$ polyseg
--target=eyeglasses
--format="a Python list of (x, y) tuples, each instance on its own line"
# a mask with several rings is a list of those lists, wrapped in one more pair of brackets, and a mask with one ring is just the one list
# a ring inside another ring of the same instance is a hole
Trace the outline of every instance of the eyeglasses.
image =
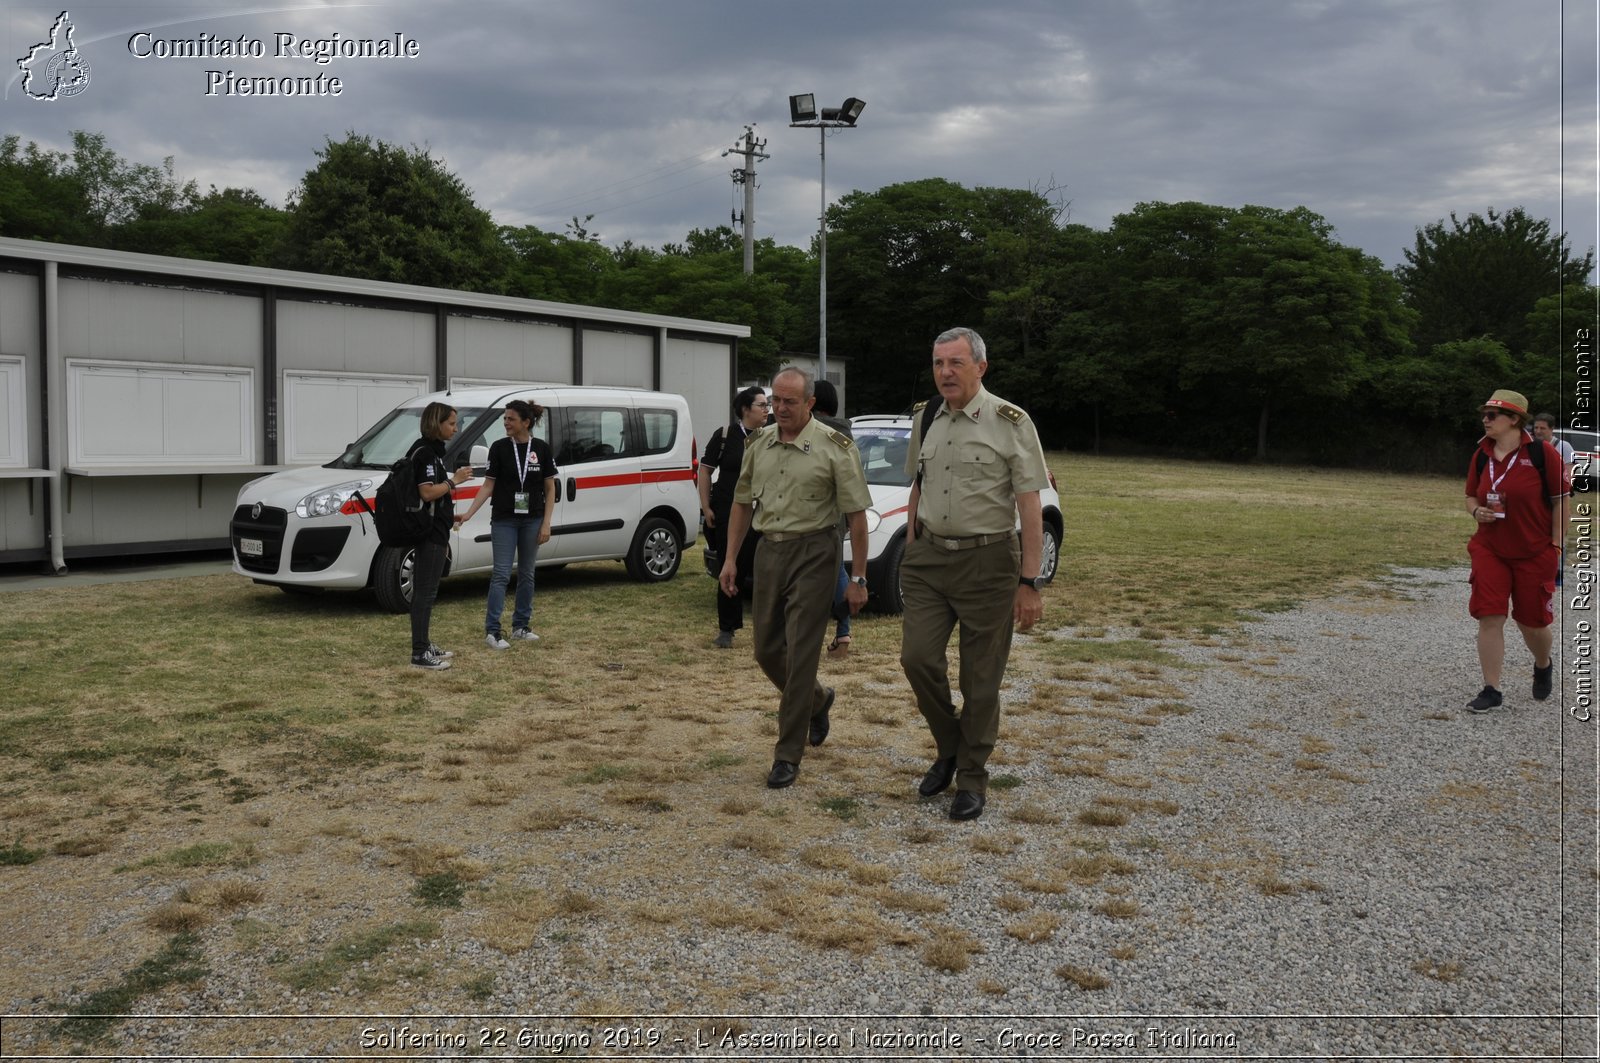
[(1511, 416), (1505, 410), (1494, 409), (1482, 411), (1481, 415), (1481, 419), (1488, 420), (1492, 420), (1501, 416)]
[(765, 409), (769, 407), (769, 403), (762, 401), (764, 402), (754, 402), (750, 405), (755, 408)]

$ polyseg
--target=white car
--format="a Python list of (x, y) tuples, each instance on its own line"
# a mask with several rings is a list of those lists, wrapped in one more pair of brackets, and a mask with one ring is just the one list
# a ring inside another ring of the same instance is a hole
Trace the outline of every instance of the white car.
[[(901, 612), (900, 567), (906, 540), (907, 510), (912, 481), (904, 471), (914, 422), (912, 417), (868, 415), (851, 419), (851, 427), (874, 502), (866, 514), (868, 533), (868, 587), (870, 597), (880, 610), (892, 613)], [(1052, 474), (1049, 486), (1040, 492), (1043, 527), (1043, 543), (1040, 574), (1047, 581), (1054, 578), (1059, 564), (1064, 522), (1059, 494)], [(851, 559), (849, 540), (845, 540), (845, 559)]]

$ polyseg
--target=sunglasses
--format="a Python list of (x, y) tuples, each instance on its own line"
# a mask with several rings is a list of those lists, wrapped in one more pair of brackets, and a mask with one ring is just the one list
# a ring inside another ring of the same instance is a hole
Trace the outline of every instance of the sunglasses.
[(1492, 420), (1498, 417), (1505, 416), (1509, 417), (1511, 415), (1503, 410), (1495, 409), (1482, 411), (1481, 418), (1487, 420)]

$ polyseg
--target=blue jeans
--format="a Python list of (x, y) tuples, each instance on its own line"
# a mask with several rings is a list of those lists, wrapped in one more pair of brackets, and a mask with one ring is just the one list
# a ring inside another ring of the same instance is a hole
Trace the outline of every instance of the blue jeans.
[(518, 576), (512, 624), (513, 630), (530, 627), (534, 589), (534, 575), (542, 517), (528, 516), (494, 517), (491, 522), (491, 538), (493, 553), (493, 567), (487, 601), (485, 628), (487, 634), (500, 634), (502, 613), (514, 555), (516, 559)]

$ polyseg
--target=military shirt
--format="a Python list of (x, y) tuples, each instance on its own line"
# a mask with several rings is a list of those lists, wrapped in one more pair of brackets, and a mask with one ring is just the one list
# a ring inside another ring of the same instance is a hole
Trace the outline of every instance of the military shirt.
[(781, 442), (778, 424), (767, 425), (748, 436), (734, 497), (736, 503), (753, 505), (753, 528), (763, 533), (791, 534), (817, 531), (832, 526), (842, 514), (869, 509), (872, 500), (854, 441), (812, 417), (790, 443)]
[(944, 402), (928, 427), (927, 438), (922, 440), (920, 406), (914, 415), (911, 443), (907, 453), (906, 475), (922, 477), (917, 516), (932, 534), (953, 537), (998, 534), (1014, 529), (1017, 522), (1016, 496), (1048, 487), (1048, 472), (1037, 432), (1027, 413), (989, 393), (980, 385), (977, 395), (959, 412)]

